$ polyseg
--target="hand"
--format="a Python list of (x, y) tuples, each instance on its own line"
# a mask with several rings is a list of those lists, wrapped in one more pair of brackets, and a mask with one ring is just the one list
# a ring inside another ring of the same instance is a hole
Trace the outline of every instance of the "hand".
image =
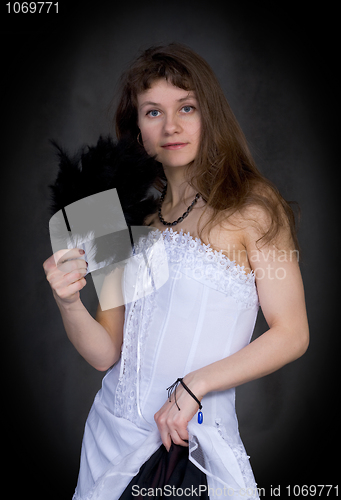
[(70, 304), (79, 300), (80, 296), (79, 291), (86, 285), (86, 281), (84, 277), (87, 271), (87, 262), (80, 255), (84, 255), (84, 251), (75, 247), (74, 249), (66, 249), (60, 250), (46, 260), (43, 265), (47, 280), (52, 288), (55, 299), (64, 303)]
[(159, 411), (154, 416), (154, 418), (160, 433), (162, 441), (168, 452), (172, 442), (179, 445), (188, 446), (188, 440), (189, 438), (187, 428), (188, 423), (193, 417), (199, 409), (197, 403), (179, 383), (176, 389), (176, 398), (180, 411), (175, 403), (175, 398), (174, 391), (171, 397), (171, 403), (168, 399)]

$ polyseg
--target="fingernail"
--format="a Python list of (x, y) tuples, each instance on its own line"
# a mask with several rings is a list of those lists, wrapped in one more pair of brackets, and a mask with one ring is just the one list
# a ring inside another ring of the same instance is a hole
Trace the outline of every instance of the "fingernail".
[(86, 253), (85, 252), (83, 249), (79, 249), (79, 253), (82, 255)]

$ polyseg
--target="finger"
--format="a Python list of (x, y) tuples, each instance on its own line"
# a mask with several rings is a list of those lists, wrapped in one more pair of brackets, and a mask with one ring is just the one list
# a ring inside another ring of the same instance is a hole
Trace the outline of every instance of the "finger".
[(86, 267), (82, 268), (77, 268), (72, 271), (68, 273), (64, 273), (59, 270), (52, 271), (47, 274), (46, 278), (50, 285), (54, 290), (58, 291), (64, 288), (66, 288), (80, 280), (84, 278), (87, 273)]
[(170, 436), (171, 439), (175, 444), (187, 447), (189, 446), (188, 441), (189, 440), (184, 440), (180, 435), (178, 431), (174, 429), (174, 430), (171, 431)]
[(157, 425), (163, 445), (164, 445), (167, 451), (169, 451), (171, 444), (171, 440), (168, 429), (166, 421), (166, 417), (164, 413), (164, 411), (166, 404), (154, 415), (154, 419)]
[(82, 258), (77, 258), (70, 260), (63, 261), (62, 257), (58, 262), (57, 267), (62, 273), (66, 274), (72, 272), (72, 271), (85, 270), (87, 269), (88, 263)]
[(85, 253), (83, 249), (78, 248), (74, 248), (72, 249), (64, 249), (59, 251), (54, 254), (56, 265), (61, 264), (61, 263), (75, 259), (78, 259), (84, 256)]
[(177, 415), (173, 421), (168, 422), (168, 426), (169, 432), (173, 441), (177, 444), (184, 445), (188, 445), (183, 443), (188, 442), (189, 437), (187, 429), (187, 422), (185, 422)]
[(44, 270), (49, 281), (49, 277), (55, 277), (59, 278), (61, 275), (65, 275), (74, 271), (80, 271), (85, 273), (88, 267), (88, 264), (85, 259), (82, 259), (79, 255), (79, 258), (65, 261), (63, 261), (63, 257), (58, 261), (57, 265), (48, 270)]
[(43, 269), (44, 267), (45, 272), (47, 272), (53, 269), (57, 266), (58, 261), (64, 256), (64, 260), (68, 259), (69, 258), (76, 258), (81, 256), (79, 255), (84, 255), (84, 250), (77, 248), (73, 248), (75, 249), (62, 249), (56, 252), (47, 259), (45, 261), (43, 264)]
[(164, 434), (168, 433), (167, 434), (174, 443), (183, 446), (188, 446), (188, 440), (189, 438), (187, 428), (187, 422), (185, 422), (181, 419), (178, 418), (180, 417), (177, 412), (174, 416), (169, 415), (166, 419), (164, 425), (159, 427)]
[(189, 437), (188, 430), (187, 432), (187, 427), (185, 428), (178, 428), (177, 431), (178, 434), (180, 439), (186, 443), (186, 445), (188, 445)]
[(160, 431), (160, 434), (162, 442), (167, 451), (169, 452), (171, 445), (172, 442), (171, 437), (167, 430), (162, 430), (164, 431)]
[(69, 286), (74, 283), (84, 278), (84, 277), (86, 273), (86, 268), (84, 269), (76, 269), (69, 273), (64, 274), (61, 279), (61, 284), (62, 282), (64, 286)]

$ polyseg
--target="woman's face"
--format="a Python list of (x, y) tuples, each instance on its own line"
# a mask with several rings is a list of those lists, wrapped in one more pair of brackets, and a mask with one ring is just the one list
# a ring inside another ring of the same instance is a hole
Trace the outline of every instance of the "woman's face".
[(195, 159), (199, 148), (201, 125), (200, 111), (193, 91), (187, 91), (173, 85), (165, 79), (155, 81), (150, 89), (138, 95), (138, 122), (144, 147), (149, 155), (153, 156), (167, 168), (181, 167), (187, 165)]

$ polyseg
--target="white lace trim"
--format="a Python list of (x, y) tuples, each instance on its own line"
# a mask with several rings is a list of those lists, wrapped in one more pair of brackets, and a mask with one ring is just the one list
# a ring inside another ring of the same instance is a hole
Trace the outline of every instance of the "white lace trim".
[(258, 499), (259, 497), (257, 493), (257, 484), (255, 481), (251, 466), (249, 462), (249, 457), (246, 453), (245, 449), (242, 443), (235, 443), (227, 432), (225, 428), (221, 423), (221, 418), (216, 418), (215, 423), (217, 430), (220, 435), (227, 443), (231, 449), (238, 463), (245, 485), (246, 494), (252, 492), (252, 496), (247, 496), (244, 498), (251, 499)]
[[(170, 262), (181, 262), (183, 269), (190, 269), (198, 280), (203, 279), (211, 284), (214, 288), (235, 299), (240, 307), (252, 307), (259, 305), (254, 272), (246, 273), (244, 266), (240, 266), (223, 254), (222, 250), (219, 251), (211, 249), (210, 244), (206, 245), (198, 238), (194, 238), (188, 233), (174, 231), (171, 227), (162, 232), (166, 250)], [(161, 233), (158, 229), (153, 232)]]
[(143, 357), (143, 351), (148, 330), (154, 306), (155, 291), (144, 298), (137, 301), (133, 304), (128, 315), (121, 358), (121, 371), (116, 390), (115, 401), (115, 415), (129, 420), (137, 425), (143, 418), (139, 405), (139, 383), (138, 379)]

